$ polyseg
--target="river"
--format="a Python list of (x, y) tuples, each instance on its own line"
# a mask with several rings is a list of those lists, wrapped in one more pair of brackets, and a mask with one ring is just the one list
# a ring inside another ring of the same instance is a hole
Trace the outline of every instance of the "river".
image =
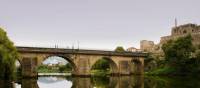
[(200, 88), (200, 79), (197, 77), (157, 77), (153, 76), (149, 77), (137, 76), (130, 76), (112, 77), (84, 77), (86, 78), (80, 77), (65, 77), (51, 76), (45, 77), (39, 77), (36, 79), (22, 79), (17, 82), (19, 83), (11, 83), (4, 81), (1, 80), (0, 83), (0, 88)]

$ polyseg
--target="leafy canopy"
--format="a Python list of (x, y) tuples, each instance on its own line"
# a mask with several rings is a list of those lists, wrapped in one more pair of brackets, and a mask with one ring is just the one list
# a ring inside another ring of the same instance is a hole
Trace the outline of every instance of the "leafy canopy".
[(14, 45), (9, 39), (7, 36), (6, 32), (1, 28), (0, 29), (0, 70), (1, 68), (0, 75), (0, 79), (6, 79), (10, 80), (14, 79), (15, 65), (15, 61), (18, 57), (17, 51), (15, 47), (14, 46)]
[(192, 43), (192, 39), (191, 35), (189, 35), (187, 36), (178, 38), (177, 40), (171, 40), (164, 44), (163, 44), (162, 48), (164, 52), (166, 61), (168, 65), (174, 68), (179, 72), (186, 72), (191, 69), (189, 69), (189, 68), (191, 64), (188, 64), (191, 60), (193, 56), (192, 56), (195, 50), (195, 49)]
[(118, 46), (115, 50), (117, 52), (124, 52), (125, 50), (122, 46)]
[(110, 65), (108, 60), (104, 58), (103, 58), (99, 60), (92, 66), (92, 69), (102, 70), (106, 70), (110, 68)]

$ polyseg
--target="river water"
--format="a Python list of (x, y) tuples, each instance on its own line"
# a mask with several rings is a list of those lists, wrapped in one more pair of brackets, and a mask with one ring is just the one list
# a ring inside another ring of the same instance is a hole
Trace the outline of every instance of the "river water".
[(157, 77), (153, 76), (149, 77), (137, 76), (130, 76), (112, 77), (89, 77), (85, 78), (81, 77), (57, 77), (53, 76), (51, 77), (39, 77), (36, 79), (22, 79), (17, 81), (19, 82), (15, 83), (11, 83), (4, 81), (1, 80), (0, 83), (0, 88), (200, 88), (200, 79), (197, 77)]

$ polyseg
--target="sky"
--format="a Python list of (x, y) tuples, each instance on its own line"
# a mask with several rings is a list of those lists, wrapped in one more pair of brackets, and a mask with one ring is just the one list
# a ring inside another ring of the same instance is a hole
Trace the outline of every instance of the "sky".
[(150, 40), (155, 41), (155, 44), (159, 42), (161, 36), (170, 35), (171, 29), (174, 25), (175, 17), (177, 20), (179, 25), (183, 24), (190, 23), (200, 24), (200, 0), (0, 0), (0, 25), (7, 33), (10, 38), (15, 44), (17, 46), (45, 47), (55, 47), (56, 44), (61, 48), (71, 48), (73, 45), (75, 49), (76, 48), (91, 49), (113, 50), (116, 46), (122, 46), (125, 48), (131, 47), (135, 47), (139, 48), (141, 40)]

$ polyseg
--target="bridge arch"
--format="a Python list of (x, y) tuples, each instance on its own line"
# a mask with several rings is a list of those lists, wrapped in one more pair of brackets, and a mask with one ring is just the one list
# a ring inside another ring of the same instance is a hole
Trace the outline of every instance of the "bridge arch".
[(101, 57), (95, 61), (91, 66), (90, 70), (92, 70), (94, 65), (99, 61), (104, 59), (104, 60), (108, 61), (109, 65), (110, 70), (109, 68), (111, 74), (116, 74), (118, 71), (118, 67), (116, 62), (110, 57)]
[(41, 59), (43, 60), (39, 62), (39, 64), (43, 64), (41, 63), (43, 62), (51, 57), (57, 57), (65, 59), (67, 62), (71, 64), (72, 68), (72, 73), (74, 73), (77, 69), (77, 67), (72, 58), (68, 55), (62, 55), (56, 54), (52, 54), (50, 55), (46, 55)]

